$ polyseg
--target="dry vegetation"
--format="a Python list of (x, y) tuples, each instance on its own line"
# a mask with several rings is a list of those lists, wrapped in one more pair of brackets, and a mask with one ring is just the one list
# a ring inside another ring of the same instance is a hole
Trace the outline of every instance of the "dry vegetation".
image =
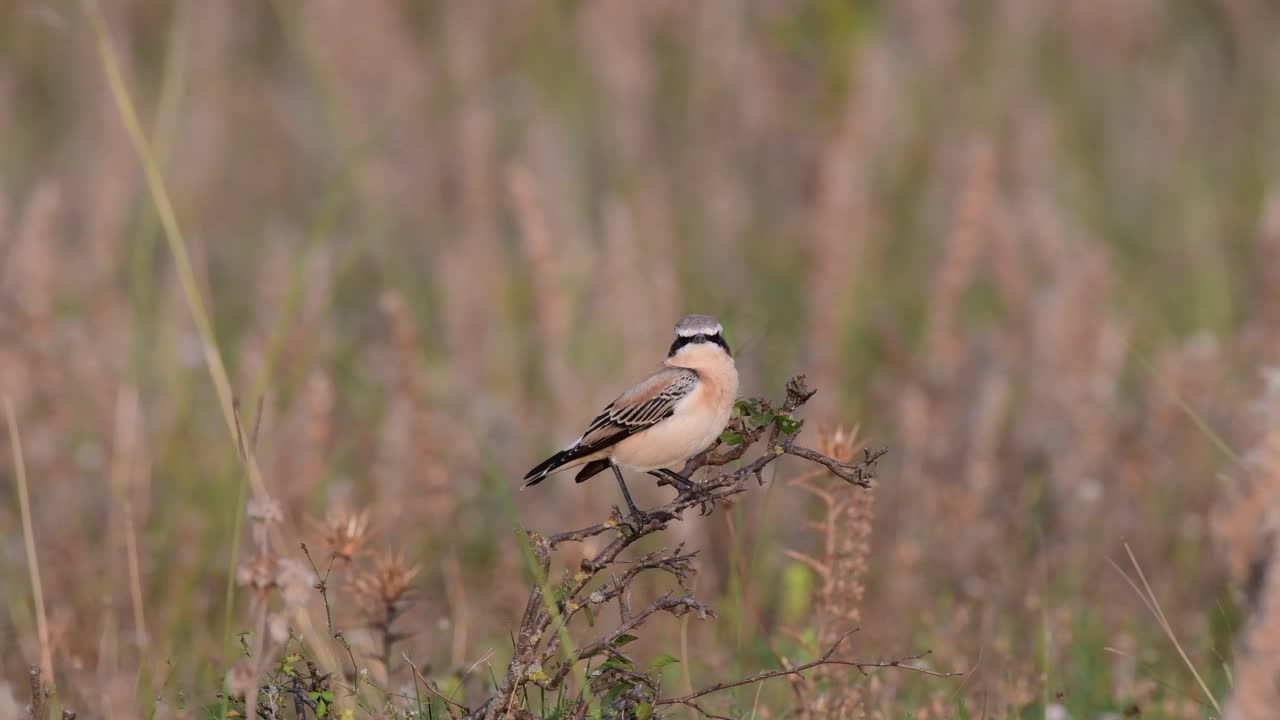
[[(859, 436), (889, 447), (873, 492), (849, 487), (799, 458), (781, 458), (729, 506), (671, 523), (625, 555), (668, 565), (628, 579), (638, 598), (660, 598), (690, 565), (689, 590), (716, 619), (655, 614), (608, 672), (631, 684), (584, 707), (624, 709), (820, 659), (830, 647), (866, 663), (930, 652), (923, 667), (962, 678), (831, 665), (690, 700), (723, 717), (1268, 718), (1280, 700), (1280, 446), (1280, 64), (1280, 9), (1260, 0), (903, 2), (676, 0), (365, 2), (277, 0), (263, 3), (11, 0), (0, 4), (0, 382), (9, 412), (0, 453), (0, 720), (25, 716), (31, 664), (52, 687), (47, 712), (73, 706), (82, 717), (208, 718), (236, 714), (444, 716), (478, 708), (504, 686), (530, 589), (608, 548), (607, 532), (558, 547), (554, 572), (541, 576), (517, 527), (549, 534), (598, 522), (617, 499), (613, 483), (556, 481), (519, 493), (516, 478), (663, 351), (672, 321), (685, 311), (714, 311), (727, 322), (748, 394), (766, 395), (799, 371), (817, 388), (798, 442), (848, 462), (859, 442), (835, 423), (859, 422)], [(520, 696), (522, 709), (546, 716), (582, 707), (558, 684)], [(642, 507), (671, 502), (670, 487), (640, 491)], [(601, 684), (583, 675), (565, 684), (592, 693)], [(142, 156), (124, 119), (136, 111)], [(698, 712), (675, 702), (655, 714)]]

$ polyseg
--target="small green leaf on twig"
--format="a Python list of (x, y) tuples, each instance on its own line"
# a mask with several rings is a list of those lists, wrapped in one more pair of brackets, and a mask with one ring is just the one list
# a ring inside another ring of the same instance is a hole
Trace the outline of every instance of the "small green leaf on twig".
[(602, 704), (606, 706), (611, 705), (627, 689), (627, 685), (620, 683), (611, 688), (602, 700)]
[(732, 430), (725, 430), (720, 436), (720, 441), (727, 445), (734, 446), (741, 445), (744, 441), (742, 434)]
[(632, 667), (632, 662), (624, 657), (614, 656), (609, 658), (606, 662), (601, 665), (601, 670), (616, 669), (628, 669)]
[(638, 639), (637, 636), (624, 633), (615, 638), (610, 644), (614, 649), (622, 647)]
[(654, 659), (650, 665), (649, 670), (655, 670), (660, 669), (669, 665), (674, 664), (679, 662), (679, 660), (673, 656), (668, 654), (661, 654)]
[(641, 703), (636, 705), (633, 712), (636, 720), (649, 720), (653, 717), (654, 707), (651, 703)]
[(332, 691), (313, 691), (308, 693), (308, 697), (316, 703), (315, 713), (318, 718), (323, 718), (327, 716), (328, 712), (328, 706), (334, 702), (334, 696)]
[(799, 431), (804, 424), (804, 420), (792, 418), (785, 415), (777, 415), (774, 420), (777, 426), (781, 432), (787, 435), (793, 435)]

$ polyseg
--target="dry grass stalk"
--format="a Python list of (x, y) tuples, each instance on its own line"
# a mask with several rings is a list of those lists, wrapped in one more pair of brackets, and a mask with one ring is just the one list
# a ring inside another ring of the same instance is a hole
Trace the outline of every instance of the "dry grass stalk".
[[(871, 110), (863, 93), (853, 92), (845, 102), (827, 152), (823, 154), (818, 170), (818, 186), (809, 237), (808, 253), (813, 275), (812, 282), (808, 283), (808, 299), (811, 330), (808, 352), (816, 383), (823, 387), (833, 386), (840, 371), (844, 329), (848, 326), (852, 298), (865, 257), (873, 222), (870, 183), (865, 166), (857, 160), (871, 149), (867, 115)], [(819, 396), (817, 410), (821, 416), (834, 411), (835, 396)]]
[(452, 517), (458, 504), (457, 489), (443, 466), (442, 459), (447, 453), (460, 454), (460, 449), (432, 442), (448, 419), (433, 416), (422, 367), (423, 361), (413, 316), (399, 293), (388, 291), (381, 296), (379, 306), (388, 323), (390, 353), (387, 382), (392, 395), (381, 432), (377, 470), (380, 494), (386, 503), (386, 510), (379, 515), (385, 519), (404, 513), (425, 516), (434, 525), (445, 523)]
[[(822, 508), (822, 519), (812, 524), (820, 540), (821, 554), (817, 557), (789, 549), (786, 554), (812, 570), (819, 579), (814, 611), (815, 646), (808, 650), (816, 654), (862, 624), (861, 603), (864, 595), (874, 513), (874, 485), (863, 492), (847, 492), (828, 481), (830, 474), (820, 469), (791, 479), (791, 484), (818, 498)], [(796, 676), (792, 679), (800, 698), (802, 715), (807, 718), (853, 718), (865, 715), (865, 684), (848, 681), (846, 670), (837, 666), (823, 666), (807, 677)], [(819, 430), (818, 451), (841, 462), (850, 462), (861, 448), (856, 429), (836, 427)]]
[[(217, 472), (217, 407), (200, 383), (209, 347), (187, 308), (186, 283), (154, 246), (154, 219), (129, 154), (139, 128), (191, 241), (189, 263), (231, 367), (253, 379), (262, 322), (273, 318), (288, 272), (304, 277), (307, 294), (266, 393), (283, 420), (267, 461), (285, 517), (305, 517), (348, 489), (364, 503), (389, 499), (365, 485), (384, 426), (400, 426), (408, 502), (378, 528), (416, 548), (465, 541), (459, 569), (472, 592), (458, 599), (453, 581), (423, 583), (426, 607), (448, 606), (455, 636), (408, 640), (411, 657), (470, 658), (522, 595), (520, 557), (487, 537), (497, 482), (474, 482), (491, 458), (448, 455), (449, 475), (415, 476), (417, 458), (438, 457), (414, 415), (448, 397), (447, 414), (508, 470), (540, 439), (514, 430), (511, 418), (537, 417), (545, 379), (528, 350), (530, 289), (503, 175), (513, 159), (532, 168), (555, 254), (570, 264), (598, 233), (606, 234), (609, 271), (589, 274), (597, 290), (622, 268), (647, 303), (624, 348), (692, 303), (725, 305), (757, 325), (814, 307), (813, 320), (739, 354), (745, 379), (775, 377), (809, 347), (833, 404), (853, 401), (876, 424), (897, 408), (902, 481), (877, 487), (877, 561), (891, 567), (861, 602), (868, 618), (887, 608), (916, 619), (943, 661), (971, 660), (981, 646), (992, 671), (963, 689), (970, 706), (1041, 702), (1043, 681), (1026, 658), (1043, 652), (1023, 639), (1052, 626), (1045, 663), (1075, 668), (1043, 576), (1065, 592), (1088, 593), (1105, 629), (1130, 628), (1136, 648), (1155, 627), (1119, 582), (1094, 586), (1095, 566), (1129, 536), (1176, 557), (1178, 574), (1150, 578), (1189, 649), (1209, 644), (1213, 602), (1227, 572), (1200, 551), (1208, 507), (1237, 581), (1262, 564), (1269, 481), (1207, 482), (1227, 461), (1210, 446), (1248, 446), (1250, 370), (1276, 360), (1277, 187), (1273, 164), (1245, 140), (1277, 134), (1266, 98), (1280, 15), (1255, 0), (1230, 0), (1214, 34), (1166, 3), (995, 2), (988, 23), (957, 23), (956, 7), (894, 6), (873, 21), (842, 3), (660, 3), (653, 7), (521, 4), (504, 13), (476, 2), (388, 5), (352, 18), (340, 2), (274, 3), (240, 11), (218, 3), (97, 3), (109, 19), (118, 77), (109, 88), (75, 3), (1, 3), (0, 122), (8, 222), (0, 222), (0, 384), (15, 406), (32, 493), (50, 652), (67, 692), (102, 698), (174, 656), (174, 687), (199, 688), (199, 658), (217, 656), (223, 640), (204, 620), (219, 615), (220, 529), (233, 501), (204, 475)], [(962, 226), (964, 197), (980, 185), (964, 154), (972, 137), (991, 139), (1001, 173), (970, 280), (950, 312), (958, 369), (941, 383), (879, 365), (887, 344), (872, 340), (844, 358), (837, 343), (882, 314), (900, 338), (900, 368), (931, 362), (918, 344), (944, 294), (927, 300), (937, 228)], [(412, 287), (411, 318), (423, 332), (416, 372), (436, 384), (410, 413), (386, 405), (399, 380), (369, 389), (364, 363), (381, 291)], [(114, 461), (114, 412), (120, 387), (136, 387), (154, 446), (137, 453), (166, 483), (136, 488), (123, 512), (99, 479)], [(627, 301), (602, 309), (571, 282), (589, 273), (562, 262), (551, 275), (567, 309), (614, 328)], [(34, 652), (39, 631), (22, 583), (12, 583), (0, 634)], [(541, 350), (568, 358), (589, 395), (591, 378), (620, 377), (573, 332)], [(603, 490), (561, 484), (576, 502), (521, 496), (521, 513), (584, 516)], [(1165, 692), (1151, 680), (1177, 671), (1136, 662), (1135, 677), (1110, 689), (1156, 713)], [(694, 622), (689, 640), (712, 668), (730, 662), (719, 629)], [(130, 616), (153, 631), (135, 669), (116, 634)], [(124, 86), (137, 92), (138, 128), (100, 119)], [(457, 494), (448, 526), (420, 489), (445, 477)], [(824, 223), (826, 262), (806, 264), (787, 241), (815, 235)], [(1212, 330), (1211, 356), (1179, 359), (1185, 336)], [(0, 571), (21, 578), (24, 553), (16, 530)], [(290, 263), (305, 238), (334, 265)], [(96, 589), (123, 578), (126, 559), (140, 577), (104, 600)], [(1071, 67), (1070, 93), (1042, 78), (1044, 68)], [(760, 716), (786, 703), (782, 689), (763, 693)], [(750, 586), (771, 591), (773, 564), (764, 563)], [(11, 685), (26, 678), (16, 656), (1, 670)], [(894, 628), (874, 624), (860, 641), (871, 647)], [(1201, 298), (1226, 309), (1202, 328)], [(283, 237), (271, 260), (261, 264), (260, 241)], [(708, 559), (722, 564), (727, 543), (707, 540)], [(855, 114), (860, 141), (847, 143), (842, 128)], [(134, 514), (139, 536), (130, 544), (124, 514)], [(461, 633), (459, 608), (471, 609), (470, 630)], [(17, 501), (0, 518), (18, 528)], [(67, 681), (77, 664), (100, 672)], [(1140, 353), (1120, 352), (1130, 332)]]
[(446, 595), (450, 609), (449, 620), (452, 633), (452, 640), (450, 648), (450, 657), (451, 667), (461, 667), (468, 651), (468, 642), (473, 613), (469, 603), (466, 587), (466, 580), (456, 547), (451, 545), (443, 558), (442, 566)]
[[(215, 388), (224, 422), (233, 440), (240, 435), (231, 383), (219, 350), (210, 315), (200, 289), (186, 240), (179, 223), (169, 192), (126, 85), (119, 58), (101, 10), (94, 0), (83, 0), (82, 7), (93, 29), (99, 57), (114, 100), (144, 171), (149, 191), (167, 239), (187, 307), (199, 332), (205, 364)], [(255, 495), (266, 497), (267, 493), (256, 460), (251, 454), (246, 460), (248, 477)]]
[(1277, 544), (1280, 531), (1280, 374), (1273, 369), (1267, 376), (1267, 387), (1258, 407), (1263, 434), (1258, 446), (1246, 457), (1246, 473), (1228, 486), (1230, 500), (1214, 519), (1215, 533), (1227, 556), (1237, 586), (1244, 589), (1248, 619), (1241, 632), (1232, 692), (1227, 704), (1226, 720), (1252, 720), (1270, 717), (1280, 704), (1280, 548)]
[(960, 187), (950, 226), (945, 235), (939, 258), (930, 285), (929, 309), (930, 313), (926, 349), (933, 378), (941, 382), (953, 377), (959, 369), (963, 352), (960, 329), (957, 325), (956, 312), (963, 306), (962, 295), (978, 273), (978, 261), (987, 244), (988, 229), (996, 190), (998, 157), (992, 142), (985, 137), (972, 140), (966, 157), (964, 182)]
[[(527, 167), (515, 164), (507, 172), (507, 186), (520, 230), (520, 236), (533, 292), (538, 339), (544, 349), (564, 347), (569, 339), (573, 317), (560, 258), (535, 177)], [(544, 370), (547, 385), (550, 389), (550, 415), (555, 418), (563, 418), (561, 403), (574, 395), (571, 375), (562, 353), (544, 352), (541, 356), (546, 364)]]
[[(42, 582), (33, 529), (26, 467), (19, 430), (12, 402), (4, 396), (4, 409), (15, 473), (23, 531), (24, 546), (37, 622), (37, 630), (40, 646), (40, 669), (51, 682), (54, 678), (50, 642), (49, 624), (46, 615)], [(33, 687), (38, 688), (40, 684), (39, 675), (33, 667)]]
[(141, 420), (137, 390), (131, 387), (122, 389), (118, 394), (116, 414), (116, 427), (111, 478), (111, 493), (120, 511), (127, 566), (128, 586), (134, 624), (134, 640), (139, 651), (145, 653), (148, 643), (140, 565), (135, 510), (134, 487), (141, 472)]

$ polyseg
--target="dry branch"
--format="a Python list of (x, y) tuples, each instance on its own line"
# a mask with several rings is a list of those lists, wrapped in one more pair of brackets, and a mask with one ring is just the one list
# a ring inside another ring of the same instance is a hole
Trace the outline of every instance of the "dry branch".
[[(796, 675), (819, 665), (844, 665), (864, 670), (880, 667), (902, 667), (945, 678), (951, 675), (904, 665), (920, 655), (890, 661), (860, 662), (833, 657), (845, 635), (813, 662), (718, 684), (683, 697), (661, 698), (653, 680), (631, 668), (629, 660), (617, 649), (631, 633), (660, 612), (680, 616), (694, 611), (702, 619), (716, 614), (687, 591), (686, 581), (694, 572), (694, 553), (686, 553), (681, 545), (652, 552), (635, 559), (623, 560), (622, 553), (643, 538), (665, 530), (687, 510), (698, 505), (705, 514), (750, 487), (747, 481), (754, 477), (761, 482), (763, 469), (787, 454), (821, 465), (850, 484), (868, 487), (885, 449), (864, 450), (856, 462), (844, 462), (794, 443), (800, 424), (791, 417), (814, 393), (800, 375), (787, 383), (785, 402), (776, 410), (765, 400), (750, 401), (765, 417), (781, 419), (757, 424), (746, 417), (735, 418), (729, 426), (742, 440), (733, 446), (719, 444), (689, 461), (680, 473), (687, 477), (702, 467), (720, 467), (744, 458), (750, 448), (763, 445), (758, 456), (737, 468), (711, 476), (668, 503), (647, 511), (643, 517), (622, 517), (616, 507), (608, 520), (582, 528), (548, 535), (527, 531), (529, 558), (539, 582), (531, 589), (515, 639), (513, 656), (494, 694), (465, 715), (488, 720), (523, 714), (519, 701), (530, 686), (553, 691), (561, 689), (575, 672), (581, 685), (575, 700), (584, 711), (590, 696), (605, 694), (602, 703), (622, 715), (639, 705), (686, 705), (709, 717), (716, 717), (694, 701), (708, 694), (785, 675)], [(603, 535), (614, 536), (606, 545), (554, 584), (549, 577), (552, 553), (563, 544)], [(611, 603), (617, 605), (618, 621), (609, 629), (575, 645), (567, 632), (573, 617)], [(637, 610), (633, 606), (632, 587), (636, 578), (649, 571), (667, 572), (683, 590), (667, 592)], [(579, 665), (595, 656), (611, 658), (588, 679)]]
[(683, 696), (659, 699), (655, 704), (660, 706), (681, 704), (693, 708), (705, 716), (714, 718), (721, 717), (709, 713), (697, 705), (693, 701), (706, 695), (783, 676), (797, 676), (807, 670), (824, 665), (838, 665), (856, 668), (865, 675), (869, 669), (888, 668), (900, 668), (940, 678), (954, 677), (963, 674), (956, 672), (941, 672), (906, 664), (929, 656), (927, 652), (892, 660), (865, 662), (837, 659), (834, 655), (843, 641), (859, 629), (855, 628), (844, 633), (816, 660), (794, 667), (771, 671), (765, 671), (737, 680), (718, 683), (698, 691)]

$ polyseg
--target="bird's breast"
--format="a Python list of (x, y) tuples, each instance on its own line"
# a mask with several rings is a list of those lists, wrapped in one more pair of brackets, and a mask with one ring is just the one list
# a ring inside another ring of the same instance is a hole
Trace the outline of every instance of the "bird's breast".
[(736, 372), (732, 372), (732, 377), (710, 378), (703, 379), (695, 390), (677, 404), (671, 417), (619, 443), (613, 453), (614, 460), (623, 465), (641, 471), (679, 466), (686, 460), (710, 446), (725, 428), (730, 416), (737, 389)]

